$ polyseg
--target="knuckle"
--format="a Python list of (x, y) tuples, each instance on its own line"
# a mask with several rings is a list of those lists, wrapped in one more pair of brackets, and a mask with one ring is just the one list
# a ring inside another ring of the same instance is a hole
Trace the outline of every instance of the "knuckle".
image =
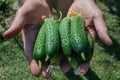
[(107, 34), (108, 30), (106, 27), (104, 30)]
[(101, 11), (97, 11), (94, 15), (96, 17), (103, 17), (103, 13)]
[(98, 31), (99, 36), (100, 35), (103, 35), (107, 33), (108, 33), (108, 29), (106, 28), (103, 29)]

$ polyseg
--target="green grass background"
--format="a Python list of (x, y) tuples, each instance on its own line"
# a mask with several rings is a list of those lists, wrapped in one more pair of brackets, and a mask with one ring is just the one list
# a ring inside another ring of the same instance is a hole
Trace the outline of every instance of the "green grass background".
[[(97, 0), (97, 3), (100, 8), (103, 12), (105, 16), (105, 21), (109, 30), (109, 34), (112, 40), (113, 40), (113, 44), (112, 46), (108, 46), (102, 43), (98, 36), (95, 44), (95, 48), (94, 55), (92, 59), (90, 67), (88, 73), (84, 76), (75, 76), (70, 70), (69, 73), (66, 75), (65, 75), (60, 71), (59, 67), (56, 67), (55, 72), (49, 80), (120, 80), (120, 25), (120, 6), (120, 0)], [(21, 39), (21, 34), (18, 35), (18, 36), (12, 39), (5, 41), (0, 41), (0, 80), (47, 80), (42, 77), (42, 76), (38, 78), (34, 77), (32, 74), (28, 65), (28, 63), (24, 55), (23, 47)], [(7, 29), (5, 28), (11, 24), (7, 22), (6, 18), (10, 17), (9, 16), (5, 16), (5, 20), (3, 17), (0, 17), (0, 31), (3, 32)], [(11, 13), (10, 11), (10, 15), (12, 15)], [(2, 12), (0, 15), (2, 16)], [(4, 21), (6, 22), (3, 22)]]

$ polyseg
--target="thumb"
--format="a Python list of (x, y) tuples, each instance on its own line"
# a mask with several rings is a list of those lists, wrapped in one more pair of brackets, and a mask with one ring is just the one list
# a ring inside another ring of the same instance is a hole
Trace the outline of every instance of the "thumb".
[(20, 9), (19, 12), (17, 12), (16, 16), (13, 22), (12, 22), (11, 26), (8, 30), (4, 32), (3, 36), (6, 40), (7, 39), (17, 36), (15, 35), (18, 35), (18, 32), (19, 34), (22, 28), (23, 28), (25, 24), (25, 20), (23, 14), (22, 16)]

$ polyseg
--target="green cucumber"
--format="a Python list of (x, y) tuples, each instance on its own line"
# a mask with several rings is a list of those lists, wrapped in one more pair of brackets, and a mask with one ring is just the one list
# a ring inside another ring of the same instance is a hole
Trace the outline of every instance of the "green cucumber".
[(46, 32), (45, 30), (46, 38), (45, 49), (45, 53), (48, 55), (50, 55), (56, 52), (57, 49), (58, 51), (59, 43), (59, 35), (57, 27), (54, 21), (50, 18), (46, 18), (45, 20), (46, 28), (45, 26)]
[(70, 56), (68, 60), (69, 64), (74, 70), (77, 69), (80, 63), (78, 62), (77, 57), (76, 55), (71, 55), (73, 56)]
[(73, 17), (72, 16), (71, 22), (71, 26), (70, 30), (71, 34), (71, 44), (74, 51), (79, 54), (80, 53), (83, 51), (86, 46), (87, 41), (85, 31), (85, 22), (83, 18), (77, 15)]
[(92, 58), (93, 54), (93, 41), (91, 36), (88, 32), (87, 35), (87, 45), (85, 49), (84, 50), (81, 55), (83, 60), (86, 61), (90, 60)]
[[(55, 64), (59, 59), (60, 61), (61, 55), (59, 51), (58, 53), (59, 47), (59, 45), (58, 48), (55, 54), (49, 57), (51, 58), (49, 58), (50, 64)], [(56, 20), (55, 22), (55, 26), (56, 26), (58, 31), (59, 31), (60, 23), (60, 21)], [(59, 43), (58, 46), (60, 43), (59, 41)], [(58, 34), (59, 34), (59, 33), (58, 32)]]
[(45, 22), (40, 29), (37, 36), (34, 47), (33, 52), (33, 56), (35, 60), (40, 60), (42, 57), (43, 59), (43, 57), (45, 54)]
[(71, 21), (69, 17), (64, 17), (66, 18), (62, 19), (62, 21), (61, 21), (59, 29), (61, 41), (63, 51), (66, 56), (67, 56), (71, 55), (71, 51), (70, 38), (70, 23)]

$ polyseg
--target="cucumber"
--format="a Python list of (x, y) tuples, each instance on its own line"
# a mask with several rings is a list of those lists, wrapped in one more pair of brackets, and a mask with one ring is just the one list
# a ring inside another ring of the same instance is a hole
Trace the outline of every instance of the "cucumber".
[(59, 35), (57, 27), (54, 21), (50, 18), (46, 18), (45, 21), (46, 25), (45, 30), (46, 28), (45, 32), (46, 38), (45, 48), (45, 52), (47, 55), (51, 55), (57, 51), (59, 46)]
[[(61, 56), (62, 56), (60, 52), (57, 50), (59, 50), (59, 45), (58, 47), (56, 51), (57, 52), (53, 54), (55, 55), (50, 56), (49, 60), (50, 62), (50, 64), (55, 64), (59, 59), (60, 61)], [(58, 31), (59, 31), (60, 23), (60, 21), (56, 20), (55, 22), (55, 26), (56, 26)], [(60, 40), (59, 42), (58, 46), (60, 43)], [(59, 33), (58, 32), (58, 34), (59, 34)]]
[(83, 60), (86, 61), (90, 60), (92, 58), (93, 54), (93, 48), (94, 50), (93, 45), (93, 41), (91, 36), (88, 32), (87, 35), (87, 45), (82, 54), (81, 55)]
[(71, 26), (70, 30), (71, 34), (71, 44), (74, 51), (79, 54), (83, 51), (86, 46), (87, 41), (85, 31), (85, 22), (83, 18), (77, 15), (75, 16), (73, 16), (71, 20)]
[(64, 17), (66, 18), (62, 19), (62, 21), (61, 21), (59, 29), (61, 42), (62, 46), (62, 49), (64, 53), (66, 56), (70, 56), (71, 55), (71, 51), (70, 38), (70, 23), (71, 21), (69, 17)]
[(42, 57), (43, 59), (43, 57), (45, 54), (45, 22), (40, 29), (37, 36), (34, 47), (33, 52), (33, 56), (35, 60), (40, 60)]
[(75, 55), (71, 55), (73, 56), (70, 56), (68, 60), (69, 64), (74, 70), (78, 68), (79, 64), (78, 59), (77, 61), (77, 56)]

